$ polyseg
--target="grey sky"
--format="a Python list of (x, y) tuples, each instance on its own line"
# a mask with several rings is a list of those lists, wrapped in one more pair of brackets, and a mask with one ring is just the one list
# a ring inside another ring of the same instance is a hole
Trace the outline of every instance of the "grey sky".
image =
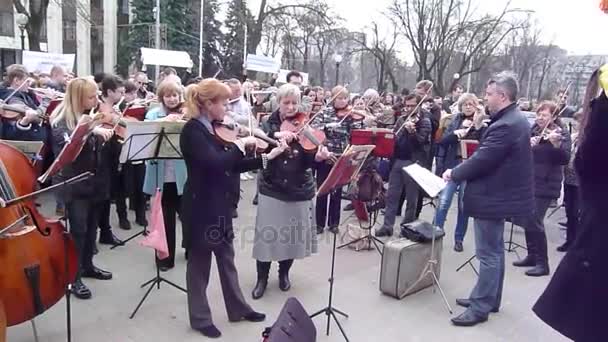
[[(578, 54), (608, 54), (608, 44), (601, 44), (599, 38), (601, 33), (608, 33), (608, 15), (601, 12), (599, 8), (600, 0), (511, 0), (512, 7), (534, 10), (533, 16), (543, 28), (543, 38), (546, 43), (552, 42), (571, 53)], [(346, 18), (346, 26), (352, 30), (360, 30), (370, 23), (373, 19), (385, 24), (382, 29), (386, 35), (392, 29), (383, 17), (382, 13), (394, 0), (374, 0), (370, 1), (358, 0), (326, 0), (342, 17)], [(498, 12), (506, 5), (507, 0), (473, 0), (478, 6), (477, 13)], [(409, 49), (403, 41), (400, 45), (400, 54), (410, 62), (412, 61)], [(249, 4), (255, 14), (260, 0), (250, 0)], [(289, 0), (282, 3), (289, 3)]]

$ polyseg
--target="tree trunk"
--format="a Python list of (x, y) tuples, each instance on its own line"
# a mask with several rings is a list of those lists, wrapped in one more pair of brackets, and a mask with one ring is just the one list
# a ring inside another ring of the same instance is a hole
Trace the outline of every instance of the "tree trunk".
[(325, 86), (324, 81), (325, 83), (325, 63), (323, 60), (322, 55), (320, 58), (320, 62), (319, 79), (319, 84), (324, 87)]

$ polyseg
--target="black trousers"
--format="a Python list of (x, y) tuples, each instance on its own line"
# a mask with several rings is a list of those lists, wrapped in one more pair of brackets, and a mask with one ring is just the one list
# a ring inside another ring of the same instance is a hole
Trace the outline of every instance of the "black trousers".
[(73, 199), (65, 203), (70, 233), (74, 240), (77, 249), (79, 260), (79, 267), (76, 279), (80, 279), (81, 271), (93, 268), (93, 250), (95, 242), (100, 210), (101, 206), (101, 202), (84, 199)]
[(172, 267), (174, 266), (176, 243), (176, 217), (180, 209), (180, 196), (178, 195), (176, 183), (164, 183), (161, 202), (162, 206), (165, 229), (166, 237), (170, 256), (162, 260), (157, 259), (157, 263), (159, 266)]
[(568, 184), (564, 184), (564, 200), (565, 208), (567, 219), (567, 228), (566, 243), (572, 243), (575, 241), (577, 229), (579, 223), (580, 217), (580, 197), (579, 188), (580, 187)]
[[(259, 280), (263, 280), (268, 278), (271, 266), (271, 262), (269, 261), (267, 262), (256, 260), (256, 264), (257, 276)], [(291, 267), (293, 265), (294, 259), (287, 259), (278, 262), (279, 266), (279, 274), (288, 274)]]
[[(337, 188), (329, 194), (317, 197), (316, 202), (316, 223), (317, 227), (325, 228), (326, 226), (333, 227), (339, 226), (340, 222), (341, 204), (342, 188)], [(327, 177), (333, 166), (326, 162), (316, 163), (316, 177), (317, 187), (320, 187)]]
[(143, 191), (144, 180), (146, 167), (144, 163), (137, 164), (125, 163), (122, 170), (123, 183), (128, 189), (116, 196), (116, 208), (119, 219), (127, 219), (127, 211), (126, 198), (130, 197), (130, 205), (134, 208), (137, 221), (145, 221), (146, 203), (146, 196)]

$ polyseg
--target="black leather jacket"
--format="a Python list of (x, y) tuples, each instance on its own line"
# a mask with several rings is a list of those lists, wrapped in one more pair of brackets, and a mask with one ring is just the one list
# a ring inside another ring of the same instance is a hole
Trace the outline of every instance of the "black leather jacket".
[[(259, 190), (260, 194), (278, 199), (282, 201), (290, 202), (310, 200), (315, 196), (316, 188), (312, 170), (315, 154), (304, 150), (298, 142), (292, 142), (290, 145), (290, 151), (284, 153), (273, 160), (268, 162), (267, 168), (262, 171), (259, 183)], [(281, 119), (277, 110), (269, 118), (267, 124), (269, 137), (274, 137), (274, 133), (280, 132)]]

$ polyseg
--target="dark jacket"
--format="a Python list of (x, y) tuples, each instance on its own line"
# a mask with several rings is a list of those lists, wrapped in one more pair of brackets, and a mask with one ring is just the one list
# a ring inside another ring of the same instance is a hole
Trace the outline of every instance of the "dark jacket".
[(533, 213), (534, 204), (533, 189), (533, 163), (530, 142), (530, 125), (514, 103), (493, 115), (489, 126), (481, 137), (480, 144), (475, 153), (452, 170), (452, 179), (457, 182), (467, 181), (464, 196), (464, 210), (466, 215), (476, 218), (489, 219), (503, 219), (517, 217), (527, 217)]
[[(569, 132), (565, 127), (561, 127), (562, 143), (559, 148), (555, 148), (549, 141), (543, 140), (537, 145), (532, 148), (534, 164), (534, 177), (535, 185), (534, 189), (535, 197), (540, 198), (545, 198), (556, 199), (560, 197), (563, 178), (564, 165), (567, 165), (570, 157), (571, 142)], [(535, 124), (532, 128), (532, 132), (540, 132), (542, 129)]]
[(212, 248), (214, 244), (232, 241), (234, 237), (232, 219), (232, 211), (239, 196), (239, 173), (263, 167), (261, 158), (245, 158), (239, 149), (233, 144), (223, 144), (197, 119), (191, 119), (185, 124), (180, 137), (180, 147), (186, 164), (188, 175), (181, 200), (182, 206), (182, 221), (189, 231), (190, 237), (187, 242), (189, 247), (195, 246)]
[[(88, 199), (96, 201), (100, 201), (109, 199), (110, 191), (110, 181), (109, 168), (102, 157), (101, 148), (103, 143), (101, 139), (91, 133), (75, 161), (63, 168), (53, 179), (53, 183), (57, 183), (71, 178), (86, 172), (94, 172), (93, 176), (83, 181), (68, 186), (59, 191), (64, 201), (68, 202), (73, 199)], [(64, 135), (70, 136), (72, 131), (67, 128), (64, 120), (52, 128), (53, 142), (53, 154), (57, 157), (66, 143)]]
[[(462, 160), (459, 154), (460, 139), (454, 134), (454, 131), (460, 129), (465, 118), (464, 113), (455, 114), (450, 124), (444, 132), (441, 139), (438, 144), (441, 152), (440, 156), (442, 159), (443, 170), (438, 174), (442, 174), (445, 169), (450, 169), (456, 167)], [(478, 130), (474, 127), (471, 128), (465, 139), (479, 140), (485, 128), (485, 126)]]
[(606, 342), (606, 309), (608, 305), (608, 291), (606, 291), (606, 245), (608, 245), (608, 231), (606, 227), (605, 218), (608, 211), (608, 202), (605, 197), (608, 192), (608, 182), (605, 176), (606, 152), (608, 145), (605, 134), (608, 130), (608, 100), (602, 90), (602, 95), (591, 103), (592, 110), (589, 116), (584, 135), (575, 158), (575, 165), (580, 184), (582, 213), (575, 240), (562, 260), (545, 291), (533, 307), (534, 312), (546, 323), (567, 337), (576, 341), (595, 342)]
[[(406, 160), (411, 160), (416, 162), (420, 162), (426, 167), (430, 145), (431, 123), (429, 118), (423, 115), (416, 123), (416, 131), (413, 133), (409, 133), (406, 128), (402, 128), (399, 134), (396, 138), (393, 159)], [(403, 114), (397, 121), (394, 127), (395, 134), (402, 126), (407, 117)]]
[[(315, 182), (312, 171), (315, 157), (315, 152), (306, 152), (298, 142), (292, 142), (290, 145), (290, 151), (284, 153), (268, 163), (267, 169), (263, 170), (259, 182), (259, 193), (283, 201), (289, 202), (310, 200), (315, 196), (316, 188)], [(273, 138), (275, 133), (280, 131), (281, 119), (278, 111), (275, 111), (268, 120), (268, 135)]]

